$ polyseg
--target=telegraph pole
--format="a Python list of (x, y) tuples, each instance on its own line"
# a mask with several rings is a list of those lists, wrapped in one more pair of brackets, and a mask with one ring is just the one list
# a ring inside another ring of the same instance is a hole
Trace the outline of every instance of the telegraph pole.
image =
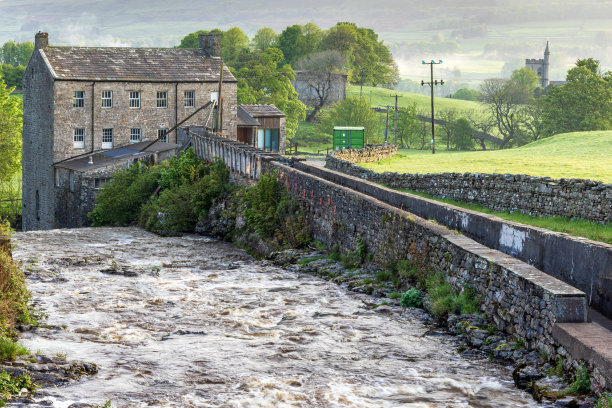
[(394, 97), (395, 97), (395, 116), (394, 121), (395, 119), (394, 126), (394, 144), (397, 145), (397, 125), (398, 105), (398, 99), (400, 96), (396, 93)]
[(425, 62), (423, 59), (422, 64), (426, 65), (430, 65), (431, 78), (430, 82), (421, 81), (421, 85), (423, 86), (426, 84), (430, 86), (431, 96), (431, 116), (432, 138), (431, 142), (432, 144), (432, 154), (435, 154), (435, 136), (434, 113), (434, 85), (443, 85), (444, 81), (442, 80), (438, 81), (433, 79), (433, 66), (439, 64), (443, 63), (442, 59), (437, 62), (433, 60), (430, 62)]

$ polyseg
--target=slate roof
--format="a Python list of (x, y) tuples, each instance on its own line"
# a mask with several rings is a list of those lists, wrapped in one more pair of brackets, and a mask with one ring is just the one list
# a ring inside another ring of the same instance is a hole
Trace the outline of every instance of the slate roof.
[[(220, 59), (208, 56), (203, 49), (153, 48), (101, 47), (60, 47), (48, 46), (42, 52), (52, 69), (55, 78), (65, 80), (114, 81), (163, 82), (218, 82), (219, 78)], [(237, 82), (230, 71), (224, 65), (223, 82)]]
[(237, 126), (258, 126), (262, 125), (242, 106), (244, 105), (239, 105), (237, 111)]
[(254, 118), (265, 117), (284, 117), (287, 116), (274, 105), (270, 104), (257, 104), (253, 105), (243, 104), (239, 106), (242, 107)]
[[(55, 167), (59, 167), (81, 172), (85, 172), (115, 164), (128, 158), (138, 158), (151, 153), (158, 153), (178, 148), (176, 144), (157, 141), (151, 145), (151, 141), (145, 141), (108, 150), (94, 152), (90, 154), (83, 155), (55, 164)], [(89, 164), (89, 157), (93, 156), (93, 164)]]

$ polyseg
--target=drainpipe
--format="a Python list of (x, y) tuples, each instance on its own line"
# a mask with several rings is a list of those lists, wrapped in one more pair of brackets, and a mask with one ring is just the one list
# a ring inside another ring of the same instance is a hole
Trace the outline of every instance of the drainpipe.
[[(175, 85), (175, 127), (178, 122), (178, 82), (176, 82)], [(178, 144), (178, 126), (177, 129), (175, 131), (175, 143)]]
[(91, 88), (92, 86), (91, 107), (91, 152), (95, 151), (94, 150), (94, 112), (95, 92), (95, 82), (92, 82)]

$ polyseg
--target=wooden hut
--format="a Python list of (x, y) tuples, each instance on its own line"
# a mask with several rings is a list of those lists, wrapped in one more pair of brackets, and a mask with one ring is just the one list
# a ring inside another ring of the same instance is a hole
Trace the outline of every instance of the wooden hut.
[(258, 148), (267, 151), (284, 153), (286, 144), (286, 115), (274, 105), (259, 104), (255, 105), (248, 105), (244, 104), (238, 106), (237, 113), (237, 140), (241, 142)]

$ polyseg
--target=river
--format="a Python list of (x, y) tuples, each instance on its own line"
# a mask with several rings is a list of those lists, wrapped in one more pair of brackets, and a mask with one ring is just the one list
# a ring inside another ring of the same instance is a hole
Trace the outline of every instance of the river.
[(484, 359), (468, 359), (458, 354), (456, 339), (423, 323), (422, 310), (371, 309), (365, 305), (373, 300), (316, 277), (287, 271), (253, 259), (235, 246), (200, 236), (160, 237), (137, 228), (88, 228), (84, 229), (15, 233), (15, 258), (24, 262), (35, 304), (47, 314), (49, 327), (23, 333), (20, 340), (30, 349), (95, 363), (100, 368), (97, 375), (66, 386), (44, 389), (35, 399), (59, 408), (78, 402), (102, 404), (111, 399), (113, 407), (535, 407), (530, 395), (513, 387), (510, 368)]

